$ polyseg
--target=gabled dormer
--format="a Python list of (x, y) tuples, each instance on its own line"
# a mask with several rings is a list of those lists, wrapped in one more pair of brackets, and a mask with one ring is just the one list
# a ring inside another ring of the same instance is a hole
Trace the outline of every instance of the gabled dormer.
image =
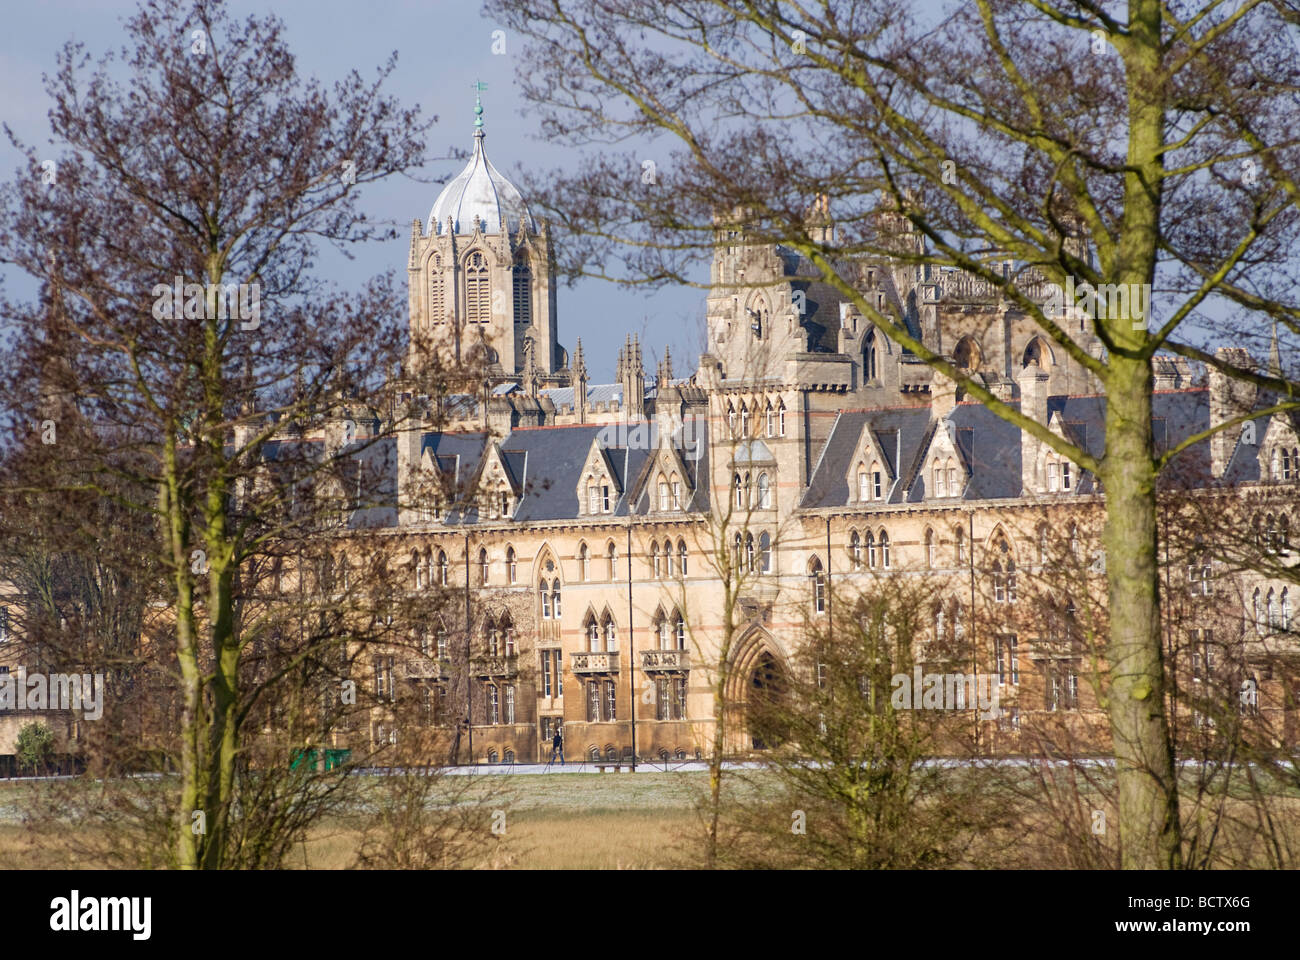
[(1295, 482), (1300, 479), (1300, 437), (1289, 412), (1279, 412), (1270, 416), (1259, 444), (1260, 468), (1260, 480), (1274, 482)]
[[(846, 476), (850, 502), (857, 504), (888, 501), (896, 478), (898, 432), (894, 431), (881, 435), (874, 430), (869, 422), (865, 422), (857, 439)], [(887, 444), (894, 444), (893, 449), (886, 451)]]
[(523, 472), (526, 467), (526, 455), (513, 456), (503, 451), (498, 443), (492, 442), (487, 446), (474, 488), (479, 520), (508, 520), (512, 518), (523, 495)]
[(643, 475), (645, 479), (645, 492), (649, 513), (666, 513), (681, 512), (689, 509), (694, 492), (691, 476), (676, 449), (664, 441), (652, 456)]
[[(1044, 443), (1040, 443), (1033, 464), (1025, 464), (1025, 469), (1034, 471), (1024, 477), (1024, 487), (1027, 494), (1049, 495), (1072, 494), (1078, 490), (1081, 472), (1075, 463)], [(1078, 441), (1068, 433), (1058, 411), (1053, 409), (1048, 416), (1047, 427), (1052, 434), (1075, 445)]]
[(946, 419), (938, 422), (933, 433), (920, 470), (924, 500), (937, 500), (962, 498), (971, 474), (969, 463), (956, 441), (956, 424)]
[(575, 494), (577, 498), (579, 515), (586, 516), (612, 515), (622, 492), (617, 481), (617, 476), (600, 441), (597, 437), (592, 442), (580, 473)]

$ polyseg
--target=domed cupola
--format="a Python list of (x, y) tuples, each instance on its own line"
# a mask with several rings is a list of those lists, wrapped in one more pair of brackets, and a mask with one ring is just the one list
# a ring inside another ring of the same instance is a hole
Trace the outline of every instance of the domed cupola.
[(509, 234), (517, 232), (522, 218), (530, 232), (536, 231), (536, 225), (519, 190), (488, 161), (484, 149), (483, 111), (480, 99), (476, 104), (473, 154), (468, 164), (442, 191), (433, 205), (427, 225), (428, 234), (441, 234), (446, 231), (448, 219), (452, 221), (452, 231), (456, 236), (473, 232), (475, 216), (482, 220), (482, 233), (492, 235), (500, 233), (503, 219)]

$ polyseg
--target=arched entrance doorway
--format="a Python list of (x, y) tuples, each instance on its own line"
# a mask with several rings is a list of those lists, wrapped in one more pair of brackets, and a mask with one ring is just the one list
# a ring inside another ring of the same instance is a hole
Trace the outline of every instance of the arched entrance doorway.
[(728, 752), (733, 754), (768, 749), (784, 740), (782, 712), (788, 687), (786, 680), (787, 672), (784, 656), (770, 635), (760, 628), (755, 628), (738, 642), (727, 684), (727, 720), (726, 740)]

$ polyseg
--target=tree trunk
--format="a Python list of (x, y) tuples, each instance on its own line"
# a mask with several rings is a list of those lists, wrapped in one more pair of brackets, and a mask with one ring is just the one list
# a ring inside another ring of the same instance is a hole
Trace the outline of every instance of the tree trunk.
[(1114, 356), (1108, 391), (1107, 441), (1103, 477), (1108, 511), (1104, 533), (1111, 626), (1108, 658), (1110, 681), (1108, 704), (1117, 774), (1121, 862), (1125, 869), (1177, 869), (1182, 863), (1174, 757), (1166, 713), (1161, 625), (1155, 501), (1156, 478), (1152, 450), (1150, 365), (1145, 359)]

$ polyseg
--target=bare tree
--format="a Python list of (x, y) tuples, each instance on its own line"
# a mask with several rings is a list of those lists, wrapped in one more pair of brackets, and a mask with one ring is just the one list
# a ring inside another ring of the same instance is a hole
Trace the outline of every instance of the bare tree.
[[(549, 137), (591, 151), (580, 167), (533, 192), (568, 240), (571, 268), (635, 283), (691, 281), (691, 262), (728, 226), (743, 225), (734, 243), (778, 244), (802, 256), (879, 331), (954, 381), (962, 391), (1098, 478), (1107, 495), (1109, 713), (1118, 765), (1123, 861), (1127, 867), (1176, 867), (1181, 857), (1177, 788), (1165, 693), (1156, 538), (1156, 477), (1178, 450), (1156, 451), (1152, 429), (1152, 358), (1162, 349), (1204, 362), (1229, 376), (1279, 390), (1277, 409), (1293, 405), (1289, 383), (1215, 355), (1197, 343), (1207, 310), (1227, 314), (1232, 330), (1261, 339), (1270, 320), (1300, 333), (1293, 258), (1300, 191), (1292, 102), (1300, 70), (1271, 3), (1097, 3), (987, 0), (952, 6), (931, 23), (899, 0), (866, 0), (810, 8), (799, 3), (494, 0), (488, 9), (531, 41), (519, 75)], [(863, 257), (882, 258), (900, 274), (951, 269), (1019, 312), (1107, 393), (1104, 456), (1069, 441), (1018, 409), (897, 309), (865, 291), (858, 270)], [(833, 233), (808, 212), (834, 209)], [(1210, 429), (1224, 430), (1243, 422), (1234, 416)]]

